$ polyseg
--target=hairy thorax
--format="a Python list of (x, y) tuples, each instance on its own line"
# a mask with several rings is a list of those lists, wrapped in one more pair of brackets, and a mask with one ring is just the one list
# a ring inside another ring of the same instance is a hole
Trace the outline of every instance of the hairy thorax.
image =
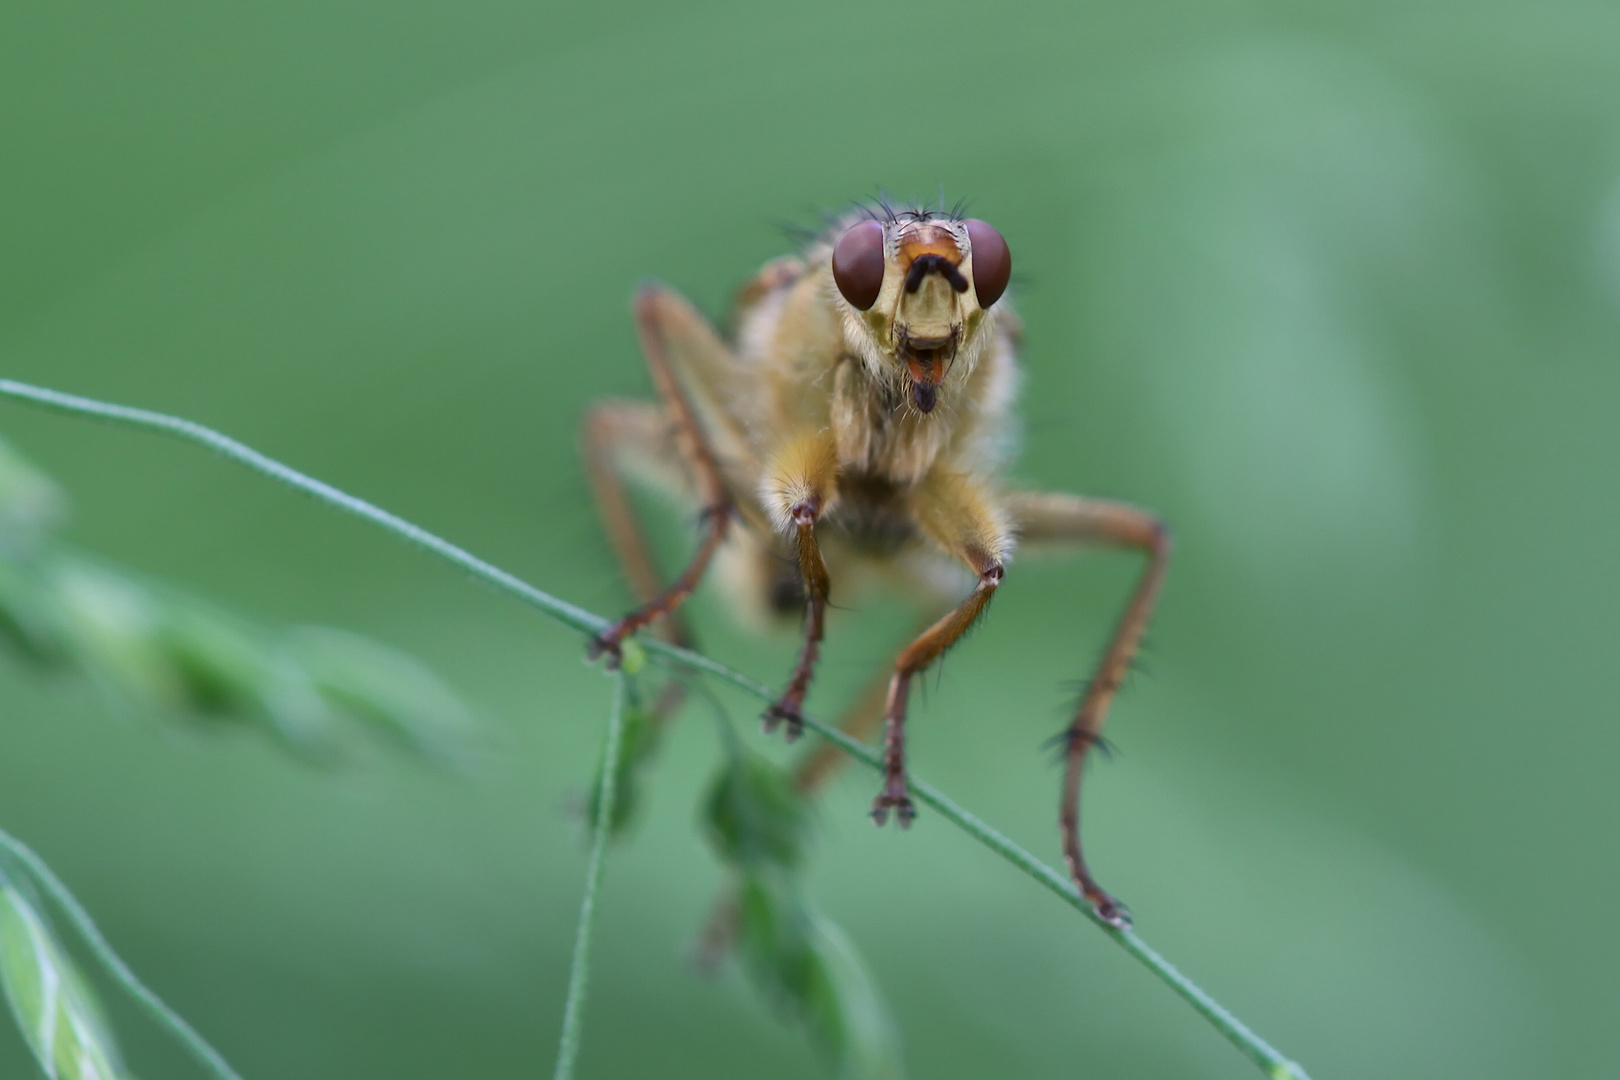
[(1011, 407), (1016, 385), (1016, 318), (1005, 309), (975, 325), (975, 332), (949, 357), (930, 410), (919, 409), (908, 391), (905, 362), (881, 350), (838, 310), (828, 266), (780, 263), (770, 265), (740, 299), (735, 341), (740, 362), (759, 384), (753, 435), (760, 461), (771, 461), (774, 450), (816, 431), (830, 434), (837, 470), (835, 494), (827, 507), (829, 524), (856, 548), (893, 552), (915, 533), (905, 518), (906, 497), (937, 468), (983, 477), (998, 471), (1010, 443)]

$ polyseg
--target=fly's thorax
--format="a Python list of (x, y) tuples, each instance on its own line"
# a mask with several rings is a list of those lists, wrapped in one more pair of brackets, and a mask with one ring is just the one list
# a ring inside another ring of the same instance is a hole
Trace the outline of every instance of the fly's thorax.
[(890, 368), (872, 365), (869, 361), (850, 353), (839, 363), (832, 380), (829, 414), (840, 470), (879, 479), (907, 488), (921, 482), (938, 461), (955, 457), (964, 443), (964, 436), (982, 426), (981, 395), (973, 384), (983, 380), (971, 373), (982, 370), (973, 362), (958, 365), (943, 382), (934, 408), (925, 413), (913, 403), (914, 387)]

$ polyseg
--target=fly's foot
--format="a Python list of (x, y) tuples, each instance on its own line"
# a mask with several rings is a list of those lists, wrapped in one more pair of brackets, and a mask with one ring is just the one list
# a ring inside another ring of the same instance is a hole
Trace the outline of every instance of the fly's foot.
[(887, 781), (883, 791), (874, 799), (871, 816), (875, 824), (881, 827), (886, 823), (891, 808), (895, 811), (896, 819), (902, 828), (908, 828), (916, 816), (914, 806), (908, 795), (904, 779), (896, 776)]
[(623, 654), (621, 645), (624, 635), (623, 623), (616, 623), (589, 639), (586, 650), (587, 660), (593, 663), (606, 656), (606, 667), (610, 670), (616, 670), (622, 662)]
[(1134, 926), (1129, 908), (1093, 884), (1085, 892), (1086, 899), (1092, 904), (1095, 915), (1106, 924), (1121, 930), (1129, 930)]
[(799, 704), (787, 696), (767, 708), (762, 715), (763, 729), (767, 735), (774, 733), (778, 726), (785, 725), (784, 738), (789, 744), (795, 741), (803, 734), (803, 722)]

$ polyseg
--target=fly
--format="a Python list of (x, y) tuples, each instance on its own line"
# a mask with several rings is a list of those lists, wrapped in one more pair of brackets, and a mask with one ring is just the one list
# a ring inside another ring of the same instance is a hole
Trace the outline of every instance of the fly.
[[(624, 638), (657, 622), (672, 641), (690, 640), (677, 611), (713, 564), (741, 616), (761, 623), (801, 616), (801, 648), (782, 693), (764, 713), (765, 729), (800, 735), (803, 704), (816, 670), (832, 583), (878, 580), (921, 598), (930, 621), (842, 721), (844, 731), (863, 739), (883, 724), (884, 781), (870, 816), (907, 826), (915, 815), (906, 780), (906, 725), (911, 684), (974, 624), (1002, 584), (1016, 542), (1035, 547), (1115, 546), (1141, 551), (1147, 563), (1060, 742), (1065, 764), (1059, 810), (1063, 852), (1074, 882), (1102, 920), (1128, 927), (1129, 913), (1095, 881), (1082, 856), (1078, 819), (1082, 766), (1136, 654), (1161, 586), (1171, 549), (1170, 532), (1156, 515), (1126, 503), (1012, 488), (1002, 479), (1018, 374), (1019, 322), (1004, 298), (1013, 263), (1003, 235), (984, 221), (921, 209), (893, 210), (885, 205), (848, 214), (800, 254), (769, 261), (737, 294), (731, 335), (723, 338), (681, 295), (661, 286), (646, 287), (634, 301), (635, 320), (659, 403), (608, 401), (594, 406), (584, 424), (585, 461), (610, 540), (641, 605), (595, 638), (592, 652), (617, 657)], [(703, 510), (704, 534), (696, 552), (673, 584), (661, 582), (626, 494), (630, 478), (676, 493)], [(825, 747), (802, 765), (797, 780), (806, 792), (821, 784), (837, 760)], [(952, 593), (940, 564), (963, 566), (971, 576)]]

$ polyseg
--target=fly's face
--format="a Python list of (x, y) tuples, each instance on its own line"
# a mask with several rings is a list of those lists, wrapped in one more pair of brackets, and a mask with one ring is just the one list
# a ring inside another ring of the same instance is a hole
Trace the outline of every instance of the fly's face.
[(1004, 292), (1010, 274), (1011, 256), (1005, 241), (993, 227), (978, 219), (957, 220), (920, 213), (887, 220), (864, 220), (848, 228), (837, 241), (832, 256), (833, 275), (839, 292), (849, 307), (869, 357), (874, 356), (909, 386), (911, 403), (924, 414), (934, 409), (938, 388), (959, 352), (971, 345), (987, 313)]

